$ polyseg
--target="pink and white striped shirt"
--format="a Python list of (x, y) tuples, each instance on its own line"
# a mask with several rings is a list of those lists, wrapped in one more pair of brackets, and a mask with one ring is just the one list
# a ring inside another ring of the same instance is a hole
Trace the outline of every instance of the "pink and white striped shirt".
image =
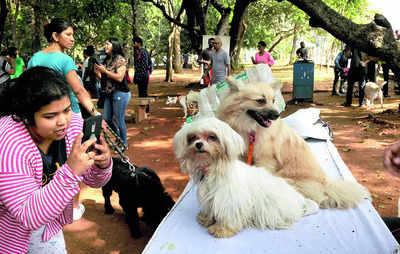
[[(43, 165), (40, 153), (24, 124), (20, 122), (16, 122), (10, 117), (2, 117), (0, 121), (0, 253), (27, 253), (31, 232), (45, 225), (43, 236), (43, 241), (47, 241), (62, 229), (63, 225), (72, 223), (72, 204), (73, 198), (79, 191), (78, 183), (82, 181), (91, 187), (98, 188), (107, 183), (111, 176), (112, 170), (112, 163), (108, 169), (100, 169), (93, 166), (82, 176), (76, 176), (66, 163), (59, 168), (51, 181), (43, 187), (41, 186)], [(65, 136), (67, 155), (69, 155), (75, 138), (82, 131), (83, 121), (79, 115), (72, 113), (72, 120)]]

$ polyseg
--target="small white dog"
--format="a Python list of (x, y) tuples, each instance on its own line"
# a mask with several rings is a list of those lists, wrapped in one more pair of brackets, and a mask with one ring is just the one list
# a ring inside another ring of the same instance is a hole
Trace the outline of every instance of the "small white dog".
[(381, 108), (383, 109), (383, 96), (382, 87), (387, 83), (385, 82), (384, 82), (380, 85), (377, 84), (373, 82), (367, 82), (364, 89), (364, 97), (368, 109), (374, 104), (374, 100), (378, 98), (379, 99), (381, 104)]
[(182, 172), (190, 174), (194, 182), (198, 184), (198, 199), (201, 206), (201, 210), (197, 217), (197, 221), (202, 225), (208, 228), (208, 232), (215, 237), (231, 237), (246, 228), (272, 229), (288, 227), (303, 216), (317, 212), (319, 208), (316, 202), (305, 198), (282, 178), (273, 175), (263, 168), (248, 165), (238, 159), (246, 149), (242, 137), (227, 124), (216, 118), (202, 118), (182, 127), (176, 134), (174, 138), (174, 150), (181, 167)]
[(186, 118), (188, 115), (188, 108), (190, 108), (196, 110), (196, 108), (198, 105), (198, 104), (200, 93), (192, 90), (186, 95), (176, 96), (168, 96), (167, 98), (166, 105), (176, 104), (178, 101), (183, 108), (184, 112), (184, 117), (182, 118)]

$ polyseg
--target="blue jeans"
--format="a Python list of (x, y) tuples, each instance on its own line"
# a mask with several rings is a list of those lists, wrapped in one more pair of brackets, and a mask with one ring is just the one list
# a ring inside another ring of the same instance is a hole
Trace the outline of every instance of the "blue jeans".
[[(103, 118), (111, 128), (124, 142), (128, 146), (127, 139), (127, 131), (125, 121), (125, 111), (128, 105), (131, 96), (131, 92), (122, 92), (116, 90), (110, 96), (106, 96), (104, 107)], [(115, 123), (113, 120), (116, 120), (116, 125)]]

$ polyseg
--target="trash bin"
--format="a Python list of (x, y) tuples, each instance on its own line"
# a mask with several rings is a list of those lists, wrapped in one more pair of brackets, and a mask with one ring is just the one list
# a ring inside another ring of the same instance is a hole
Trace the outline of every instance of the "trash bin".
[(313, 101), (314, 76), (314, 62), (306, 60), (304, 61), (298, 61), (294, 63), (293, 72), (293, 101)]

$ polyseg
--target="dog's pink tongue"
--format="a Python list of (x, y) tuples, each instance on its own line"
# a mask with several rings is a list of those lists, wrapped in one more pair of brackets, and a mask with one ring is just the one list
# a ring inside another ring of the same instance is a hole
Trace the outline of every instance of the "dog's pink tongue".
[(268, 120), (263, 122), (265, 123), (263, 124), (265, 124), (267, 128), (271, 126), (272, 122)]

